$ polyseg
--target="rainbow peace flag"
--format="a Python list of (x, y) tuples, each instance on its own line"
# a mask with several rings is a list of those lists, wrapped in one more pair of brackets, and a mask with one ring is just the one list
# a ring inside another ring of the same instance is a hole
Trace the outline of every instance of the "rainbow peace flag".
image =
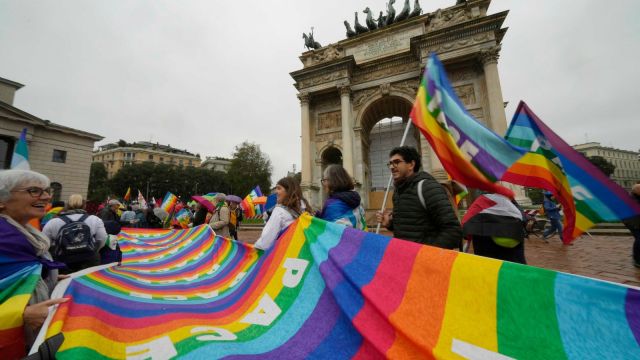
[(607, 177), (581, 154), (575, 150), (549, 128), (522, 100), (515, 113), (505, 137), (512, 144), (528, 149), (528, 153), (514, 164), (505, 174), (502, 179), (520, 185), (541, 188), (551, 191), (562, 206), (564, 214), (563, 242), (568, 243), (596, 224), (602, 222), (616, 222), (640, 214), (640, 206), (628, 194), (624, 189)]
[(123, 198), (125, 202), (126, 201), (129, 201), (131, 196), (131, 189), (129, 186)]
[(54, 218), (58, 216), (58, 214), (65, 208), (63, 207), (54, 207), (49, 210), (41, 220), (40, 223), (42, 227), (49, 221)]
[(259, 185), (258, 185), (245, 197), (241, 203), (241, 206), (244, 212), (245, 218), (253, 218), (261, 216), (265, 211), (265, 205), (260, 205), (254, 204), (253, 200), (258, 197), (263, 196)]
[(452, 179), (470, 187), (501, 194), (513, 199), (514, 195), (511, 190), (496, 183), (508, 168), (524, 154), (524, 150), (512, 145), (479, 122), (468, 112), (457, 96), (446, 76), (444, 67), (433, 52), (428, 58), (425, 71), (410, 116), (414, 124), (426, 138), (436, 153), (444, 168)]
[(188, 226), (191, 221), (191, 215), (190, 211), (185, 208), (183, 208), (175, 214), (174, 218), (176, 223), (180, 225), (183, 229), (188, 227)]
[(46, 333), (47, 338), (62, 331), (66, 338), (57, 355), (57, 359), (102, 358), (157, 358), (215, 359), (233, 357), (284, 359), (413, 358), (577, 359), (640, 358), (640, 291), (612, 283), (431, 247), (362, 231), (303, 215), (282, 234), (272, 249), (263, 252), (245, 244), (214, 236), (208, 225), (182, 230), (128, 229), (119, 235), (124, 264), (97, 271), (72, 280), (64, 293), (71, 300), (59, 306)]
[(178, 199), (175, 195), (170, 192), (167, 192), (160, 206), (160, 208), (164, 209), (167, 213), (171, 214), (176, 204)]

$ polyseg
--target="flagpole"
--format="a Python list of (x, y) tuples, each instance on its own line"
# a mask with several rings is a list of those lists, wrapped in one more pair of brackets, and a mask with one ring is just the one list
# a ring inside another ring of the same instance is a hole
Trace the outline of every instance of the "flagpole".
[[(390, 187), (393, 179), (393, 175), (391, 174), (390, 173), (388, 183), (386, 187), (385, 193), (381, 210), (384, 216), (384, 212), (386, 207), (387, 199)], [(409, 119), (405, 128), (404, 133), (399, 146), (403, 146), (405, 142), (410, 128), (412, 123), (412, 119)], [(376, 228), (376, 234), (378, 234), (380, 230), (381, 226), (381, 222), (378, 222)]]

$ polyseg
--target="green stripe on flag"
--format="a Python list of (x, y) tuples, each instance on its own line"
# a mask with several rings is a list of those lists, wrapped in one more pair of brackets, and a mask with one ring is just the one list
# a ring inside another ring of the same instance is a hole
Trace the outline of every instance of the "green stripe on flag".
[(567, 359), (561, 339), (555, 305), (554, 291), (556, 272), (533, 267), (526, 267), (522, 265), (508, 262), (504, 262), (499, 273), (497, 310), (498, 338), (498, 348), (500, 353), (518, 359)]

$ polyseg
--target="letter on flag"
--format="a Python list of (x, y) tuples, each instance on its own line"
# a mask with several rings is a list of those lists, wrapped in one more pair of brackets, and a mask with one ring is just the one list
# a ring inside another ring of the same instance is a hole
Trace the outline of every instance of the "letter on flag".
[(546, 189), (554, 194), (562, 206), (564, 214), (563, 242), (568, 243), (599, 222), (613, 222), (628, 218), (640, 213), (640, 206), (617, 184), (608, 178), (581, 154), (575, 150), (549, 128), (525, 103), (521, 101), (513, 118), (505, 137), (512, 144), (525, 148), (529, 152), (508, 169), (501, 179), (515, 184)]
[(30, 170), (30, 165), (28, 161), (28, 148), (26, 138), (27, 129), (23, 128), (18, 141), (15, 147), (12, 158), (10, 168), (18, 170)]
[(446, 76), (444, 67), (433, 52), (428, 59), (424, 75), (410, 116), (415, 126), (419, 128), (439, 158), (444, 168), (452, 179), (470, 187), (501, 194), (513, 198), (514, 194), (511, 190), (493, 182), (500, 179), (506, 170), (523, 155), (524, 151), (512, 145), (477, 121), (466, 110), (455, 93)]

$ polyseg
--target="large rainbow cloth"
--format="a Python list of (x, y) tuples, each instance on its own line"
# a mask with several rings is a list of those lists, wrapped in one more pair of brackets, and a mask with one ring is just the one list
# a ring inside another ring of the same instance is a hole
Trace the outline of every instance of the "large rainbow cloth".
[(185, 230), (128, 229), (118, 237), (124, 254), (122, 264), (73, 279), (63, 294), (73, 299), (59, 306), (46, 331), (47, 337), (62, 331), (66, 339), (57, 354), (59, 359), (154, 358), (215, 359), (219, 358), (322, 359), (371, 358), (470, 358), (489, 357), (528, 359), (591, 359), (640, 357), (640, 291), (619, 285), (427, 246), (357, 230), (303, 215), (284, 232), (271, 250), (263, 252), (243, 244), (215, 236), (207, 225)]

